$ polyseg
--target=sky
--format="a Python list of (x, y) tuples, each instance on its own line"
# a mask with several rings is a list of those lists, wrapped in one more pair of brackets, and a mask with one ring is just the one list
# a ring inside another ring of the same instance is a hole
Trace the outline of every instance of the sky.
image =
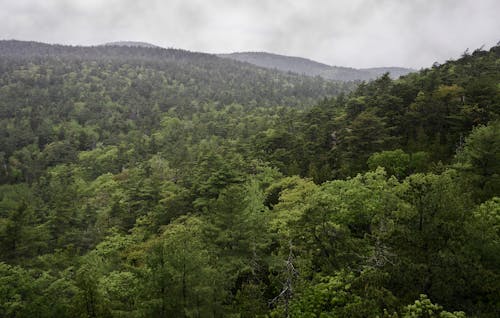
[(356, 67), (397, 66), (420, 68), (460, 57), (466, 49), (472, 51), (482, 46), (488, 48), (500, 42), (500, 0), (495, 0), (0, 0), (0, 39), (14, 39), (76, 45), (95, 45), (115, 41), (141, 41), (163, 46), (212, 53), (223, 53), (249, 51), (262, 51), (308, 58), (332, 65)]

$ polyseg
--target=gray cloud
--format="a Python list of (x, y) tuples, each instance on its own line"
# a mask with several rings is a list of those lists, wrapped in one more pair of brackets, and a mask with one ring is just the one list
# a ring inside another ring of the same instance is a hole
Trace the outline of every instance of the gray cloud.
[(206, 52), (265, 51), (306, 57), (334, 65), (361, 67), (382, 66), (407, 66), (419, 68), (429, 66), (435, 61), (442, 62), (450, 58), (457, 58), (466, 48), (475, 49), (484, 44), (488, 47), (500, 40), (500, 20), (498, 16), (500, 4), (497, 0), (273, 0), (73, 0), (0, 0), (0, 38), (29, 40), (56, 43), (90, 45), (119, 40), (147, 41), (165, 47), (174, 47)]

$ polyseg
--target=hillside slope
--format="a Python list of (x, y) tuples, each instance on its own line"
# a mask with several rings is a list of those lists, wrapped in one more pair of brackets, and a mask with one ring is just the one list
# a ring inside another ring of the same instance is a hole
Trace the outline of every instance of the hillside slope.
[[(110, 46), (88, 47), (77, 47), (18, 41), (0, 41), (0, 124), (0, 148), (5, 159), (18, 150), (35, 143), (42, 149), (56, 140), (51, 127), (58, 125), (65, 126), (73, 121), (82, 127), (99, 127), (99, 137), (90, 144), (78, 142), (77, 149), (92, 147), (98, 142), (115, 142), (120, 135), (136, 129), (146, 133), (152, 131), (160, 126), (162, 116), (168, 112), (190, 116), (204, 109), (222, 109), (235, 103), (245, 110), (281, 106), (303, 108), (310, 106), (319, 98), (330, 97), (346, 91), (353, 86), (295, 74), (287, 74), (217, 57), (213, 55), (172, 49)], [(20, 115), (27, 120), (22, 121), (16, 120)], [(7, 171), (0, 171), (9, 180)]]
[(286, 72), (290, 71), (295, 73), (308, 75), (311, 76), (315, 76), (330, 69), (331, 66), (308, 59), (299, 57), (294, 57), (262, 52), (242, 52), (240, 53), (218, 54), (218, 56), (252, 64), (262, 67), (281, 70)]
[(290, 106), (309, 105), (318, 98), (335, 95), (345, 91), (354, 86), (340, 83), (333, 83), (320, 79), (268, 70), (241, 63), (220, 58), (210, 54), (199, 53), (176, 49), (121, 46), (106, 46), (86, 47), (55, 45), (34, 42), (12, 41), (0, 41), (0, 47), (1, 67), (4, 72), (12, 72), (19, 68), (23, 69), (32, 64), (57, 64), (63, 61), (72, 67), (81, 68), (83, 64), (92, 63), (93, 67), (108, 67), (113, 63), (113, 68), (120, 67), (131, 67), (145, 72), (149, 76), (159, 76), (170, 85), (183, 85), (184, 89), (175, 91), (174, 95), (190, 95), (198, 99), (212, 100), (222, 104), (228, 104), (234, 102), (261, 106), (281, 104)]
[[(367, 169), (369, 157), (375, 152), (398, 149), (411, 153), (416, 152), (425, 152), (425, 161), (437, 163), (450, 163), (463, 145), (464, 139), (477, 125), (485, 125), (500, 118), (500, 47), (496, 46), (487, 51), (478, 50), (455, 61), (450, 61), (406, 76), (397, 80), (393, 80), (386, 76), (360, 86), (349, 95), (321, 103), (304, 116), (303, 132), (295, 131), (293, 138), (289, 137), (290, 152), (278, 149), (281, 158), (288, 158), (285, 162), (278, 163), (285, 167), (293, 162), (301, 162), (301, 175), (316, 175), (317, 181), (321, 181), (352, 176)], [(299, 145), (309, 145), (311, 149), (300, 151), (293, 155)], [(314, 134), (310, 133), (310, 127), (314, 127)]]

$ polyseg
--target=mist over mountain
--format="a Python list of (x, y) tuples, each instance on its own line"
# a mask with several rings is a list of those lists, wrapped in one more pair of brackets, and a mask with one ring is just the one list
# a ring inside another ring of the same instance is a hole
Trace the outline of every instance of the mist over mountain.
[(310, 76), (320, 76), (326, 79), (344, 81), (353, 81), (358, 80), (367, 81), (375, 79), (388, 72), (392, 78), (398, 78), (416, 70), (400, 67), (378, 67), (358, 69), (354, 68), (338, 66), (332, 66), (301, 57), (295, 57), (263, 52), (236, 52), (238, 53), (218, 54), (218, 56), (252, 64), (262, 67), (280, 70), (286, 72), (293, 72)]
[(311, 60), (306, 58), (287, 56), (264, 52), (236, 52), (238, 53), (218, 54), (218, 56), (252, 64), (267, 68), (275, 68), (282, 71), (288, 71), (311, 76), (315, 76), (329, 69), (329, 65)]
[[(251, 64), (261, 67), (287, 72), (291, 72), (303, 75), (312, 76), (320, 76), (326, 79), (338, 81), (368, 81), (373, 80), (387, 73), (393, 78), (398, 78), (411, 72), (415, 72), (414, 69), (399, 67), (381, 67), (363, 68), (359, 69), (341, 66), (332, 66), (306, 58), (300, 57), (282, 55), (265, 52), (238, 52), (226, 54), (216, 54), (217, 56)], [(159, 46), (145, 42), (129, 41), (106, 42), (103, 46), (137, 47), (144, 48), (163, 48)]]
[(368, 81), (373, 80), (388, 72), (392, 79), (416, 71), (412, 69), (399, 67), (379, 67), (359, 69), (339, 66), (332, 66), (305, 58), (288, 56), (264, 52), (248, 52), (224, 54), (211, 54), (199, 52), (191, 52), (186, 50), (161, 47), (147, 42), (127, 41), (110, 42), (95, 46), (74, 46), (27, 41), (11, 40), (1, 40), (0, 54), (14, 56), (34, 56), (38, 55), (49, 56), (55, 55), (78, 58), (130, 58), (151, 59), (179, 57), (185, 58), (189, 56), (212, 58), (216, 56), (223, 59), (220, 63), (226, 60), (248, 63), (260, 67), (282, 72), (290, 72), (311, 77), (319, 76), (327, 80), (340, 81)]
[(154, 48), (159, 48), (159, 46), (149, 43), (145, 42), (133, 41), (118, 41), (114, 42), (109, 42), (102, 45), (107, 46), (116, 46), (135, 47)]

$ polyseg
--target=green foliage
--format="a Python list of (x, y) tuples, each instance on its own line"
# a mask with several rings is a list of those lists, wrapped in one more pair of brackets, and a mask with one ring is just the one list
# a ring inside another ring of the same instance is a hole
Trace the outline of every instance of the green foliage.
[(497, 317), (500, 306), (500, 265), (499, 47), (483, 50), (393, 81), (387, 74), (344, 95), (354, 86), (262, 69), (209, 55), (170, 49), (109, 47), (80, 48), (0, 40), (0, 317), (463, 317)]
[(216, 312), (220, 310), (224, 290), (220, 288), (221, 284), (220, 279), (209, 254), (203, 241), (201, 220), (194, 217), (181, 217), (173, 223), (167, 226), (161, 236), (153, 241), (147, 243), (148, 251), (146, 258), (147, 266), (145, 274), (147, 275), (149, 297), (144, 299), (148, 315), (163, 317), (179, 316), (184, 317), (196, 317), (203, 313)]
[(399, 149), (391, 151), (385, 151), (372, 154), (368, 159), (367, 165), (372, 171), (378, 167), (382, 167), (386, 170), (389, 175), (393, 175), (399, 178), (404, 177), (407, 173), (409, 169), (410, 163), (410, 155), (406, 154), (403, 150)]
[(467, 139), (465, 145), (461, 151), (457, 156), (458, 161), (465, 166), (461, 167), (467, 175), (467, 179), (473, 182), (474, 188), (479, 190), (479, 198), (484, 200), (500, 193), (500, 121), (495, 121), (486, 126), (480, 126), (474, 129)]
[(334, 276), (320, 277), (313, 278), (311, 282), (306, 284), (306, 286), (301, 286), (301, 293), (292, 301), (290, 313), (292, 317), (373, 317), (377, 315), (378, 310), (371, 304), (369, 299), (361, 297), (353, 287), (353, 283), (355, 279), (354, 273), (338, 272)]
[(406, 306), (402, 317), (407, 318), (432, 318), (436, 317), (447, 318), (466, 318), (465, 314), (462, 312), (455, 312), (451, 313), (443, 310), (441, 306), (434, 304), (428, 299), (426, 295), (421, 294), (419, 300), (416, 300), (414, 304)]

